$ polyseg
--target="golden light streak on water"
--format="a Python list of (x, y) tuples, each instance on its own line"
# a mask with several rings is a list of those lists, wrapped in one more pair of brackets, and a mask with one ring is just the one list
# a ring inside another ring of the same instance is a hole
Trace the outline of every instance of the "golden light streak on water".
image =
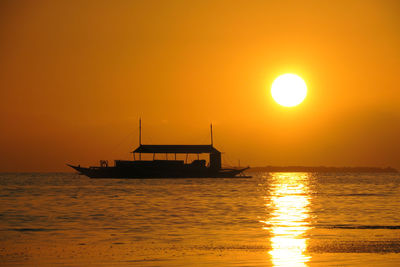
[(307, 239), (305, 236), (306, 232), (311, 228), (309, 225), (310, 212), (309, 208), (310, 200), (310, 194), (307, 182), (309, 178), (308, 173), (273, 173), (271, 178), (269, 203), (266, 204), (271, 207), (272, 211), (270, 219), (264, 223), (268, 226), (264, 228), (270, 231), (270, 240), (272, 249), (269, 252), (273, 266), (292, 266), (306, 266), (311, 257), (307, 253)]

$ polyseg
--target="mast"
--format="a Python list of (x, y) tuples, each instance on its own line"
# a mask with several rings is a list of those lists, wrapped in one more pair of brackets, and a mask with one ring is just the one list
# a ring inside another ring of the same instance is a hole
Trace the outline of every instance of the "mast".
[(210, 128), (211, 136), (210, 135), (211, 139), (211, 146), (213, 146), (213, 131), (212, 124), (210, 124)]
[(141, 118), (139, 118), (139, 145), (141, 145)]
[[(142, 143), (141, 142), (141, 118), (139, 118), (139, 145), (140, 147)], [(139, 160), (141, 160), (141, 153), (139, 153)]]

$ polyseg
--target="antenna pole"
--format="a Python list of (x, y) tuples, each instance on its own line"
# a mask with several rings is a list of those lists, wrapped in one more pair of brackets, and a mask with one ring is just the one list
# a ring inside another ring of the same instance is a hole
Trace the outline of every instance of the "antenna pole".
[(211, 138), (211, 144), (213, 147), (213, 131), (212, 124), (210, 124)]

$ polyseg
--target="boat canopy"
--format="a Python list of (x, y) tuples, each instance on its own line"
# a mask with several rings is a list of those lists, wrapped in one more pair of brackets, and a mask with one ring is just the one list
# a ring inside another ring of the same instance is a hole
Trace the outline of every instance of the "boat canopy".
[(222, 153), (216, 149), (211, 145), (140, 145), (139, 147), (135, 149), (132, 153), (168, 153), (195, 154), (208, 153), (211, 154), (218, 154)]

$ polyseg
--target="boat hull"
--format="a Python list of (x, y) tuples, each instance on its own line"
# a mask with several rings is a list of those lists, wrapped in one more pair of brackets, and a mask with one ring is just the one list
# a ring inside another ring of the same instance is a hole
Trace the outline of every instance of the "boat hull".
[(77, 171), (81, 174), (87, 176), (91, 178), (111, 178), (140, 179), (163, 178), (248, 178), (251, 176), (236, 176), (241, 174), (248, 168), (240, 169), (227, 169), (213, 170), (209, 168), (189, 168), (177, 170), (173, 170), (163, 169), (165, 170), (146, 168), (124, 167), (91, 167), (87, 168), (85, 167), (75, 166), (66, 164)]

